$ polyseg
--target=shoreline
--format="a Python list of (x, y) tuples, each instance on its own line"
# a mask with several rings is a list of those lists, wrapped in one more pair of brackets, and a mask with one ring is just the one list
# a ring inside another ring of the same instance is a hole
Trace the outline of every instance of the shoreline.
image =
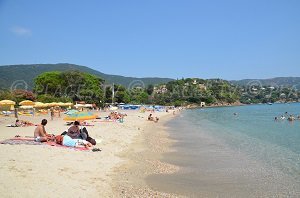
[[(126, 161), (114, 169), (113, 179), (113, 192), (115, 197), (183, 197), (191, 195), (192, 191), (200, 197), (216, 197), (222, 194), (227, 197), (236, 196), (246, 197), (269, 196), (284, 196), (289, 195), (295, 198), (298, 192), (296, 180), (285, 174), (275, 167), (270, 167), (262, 162), (255, 159), (243, 152), (237, 151), (226, 145), (223, 141), (206, 134), (205, 131), (201, 132), (200, 157), (200, 165), (196, 176), (187, 169), (172, 164), (168, 164), (168, 160), (163, 159), (164, 154), (176, 152), (172, 146), (177, 141), (171, 138), (166, 123), (176, 117), (170, 117), (159, 124), (150, 129), (149, 124), (143, 126), (149, 129), (143, 129), (142, 133), (135, 137), (134, 141), (126, 151), (120, 153), (120, 157)], [(194, 181), (194, 184), (180, 191), (182, 185), (181, 180), (186, 178), (189, 182)], [(187, 155), (179, 153), (179, 158)], [(168, 187), (169, 182), (173, 187)], [(178, 165), (179, 163), (173, 163)]]
[(134, 142), (129, 147), (118, 155), (125, 161), (121, 164), (113, 169), (113, 194), (117, 197), (149, 197), (153, 196), (164, 197), (183, 197), (179, 195), (161, 192), (150, 188), (145, 181), (146, 177), (155, 174), (171, 174), (179, 171), (179, 167), (171, 164), (166, 163), (161, 161), (163, 154), (171, 151), (171, 145), (176, 141), (169, 138), (169, 133), (167, 130), (166, 123), (180, 114), (178, 112), (175, 116), (170, 113), (161, 117), (159, 123), (145, 123), (144, 127), (139, 135), (134, 138)]

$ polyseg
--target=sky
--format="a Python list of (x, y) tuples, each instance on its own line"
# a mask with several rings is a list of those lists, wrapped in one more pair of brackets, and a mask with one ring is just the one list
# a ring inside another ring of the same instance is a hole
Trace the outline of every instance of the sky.
[(294, 0), (85, 0), (0, 0), (0, 65), (55, 63), (69, 63), (87, 66), (104, 73), (135, 77), (156, 77), (185, 78), (189, 77), (208, 78), (220, 78), (228, 80), (234, 80), (250, 78), (266, 78), (288, 76), (300, 77), (300, 0)]

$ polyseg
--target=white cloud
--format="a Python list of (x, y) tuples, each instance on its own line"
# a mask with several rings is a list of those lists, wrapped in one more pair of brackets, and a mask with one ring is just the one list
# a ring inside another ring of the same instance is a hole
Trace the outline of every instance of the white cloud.
[(10, 30), (16, 35), (19, 36), (30, 36), (32, 33), (30, 29), (18, 26), (14, 27)]

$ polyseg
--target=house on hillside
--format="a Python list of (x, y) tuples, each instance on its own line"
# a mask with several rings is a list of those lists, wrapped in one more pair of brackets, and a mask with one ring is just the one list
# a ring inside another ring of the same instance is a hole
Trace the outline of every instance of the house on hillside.
[(199, 84), (198, 87), (200, 90), (204, 90), (205, 92), (207, 89), (207, 87), (203, 84)]
[(205, 102), (201, 102), (200, 105), (200, 107), (205, 107), (206, 103), (205, 105)]
[(166, 85), (162, 85), (158, 87), (155, 86), (154, 88), (154, 92), (158, 94), (163, 94), (167, 92), (168, 90), (166, 87)]

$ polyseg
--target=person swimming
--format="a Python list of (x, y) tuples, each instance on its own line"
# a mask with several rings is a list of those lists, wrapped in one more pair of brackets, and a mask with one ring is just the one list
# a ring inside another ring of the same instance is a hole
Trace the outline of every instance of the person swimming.
[(287, 118), (283, 115), (281, 115), (280, 119), (283, 120)]

